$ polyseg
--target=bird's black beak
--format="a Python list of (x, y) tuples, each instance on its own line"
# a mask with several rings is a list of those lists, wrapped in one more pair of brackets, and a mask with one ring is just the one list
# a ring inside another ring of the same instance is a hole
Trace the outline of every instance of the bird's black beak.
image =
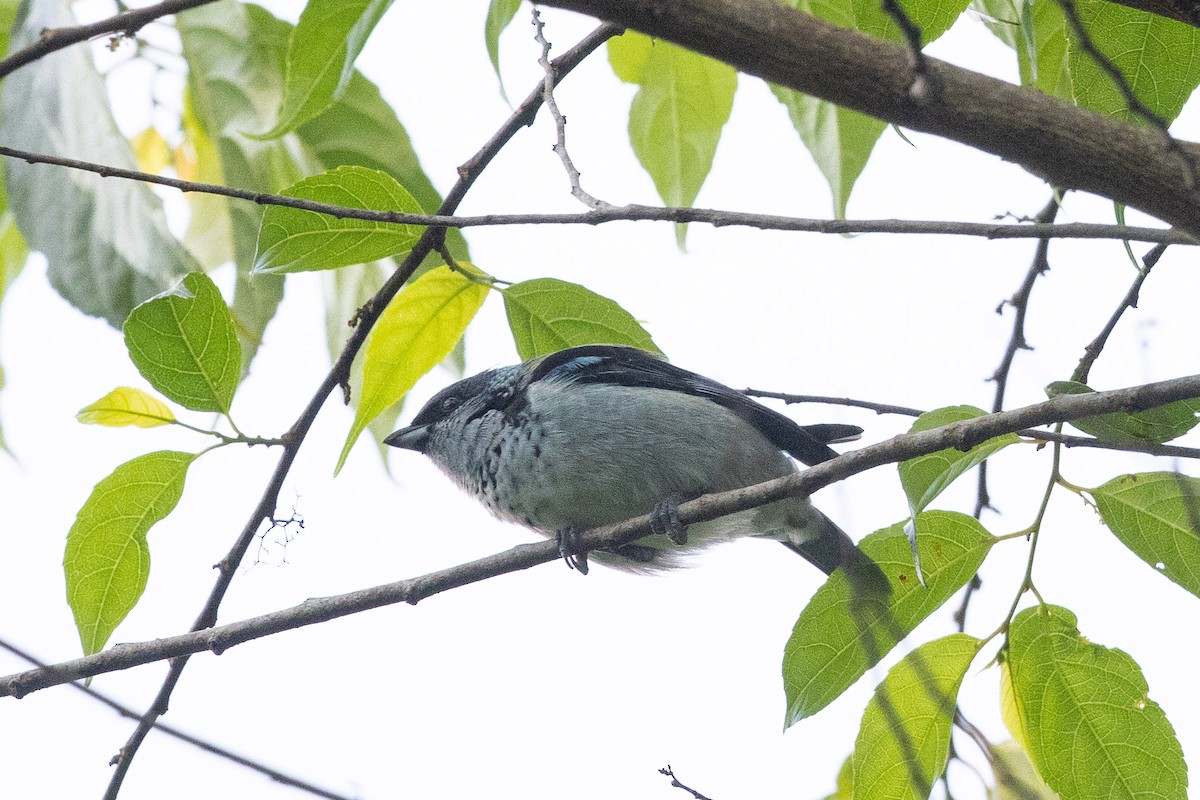
[(395, 447), (412, 450), (421, 453), (425, 452), (428, 440), (428, 425), (415, 425), (403, 428), (392, 433), (383, 440), (385, 444)]

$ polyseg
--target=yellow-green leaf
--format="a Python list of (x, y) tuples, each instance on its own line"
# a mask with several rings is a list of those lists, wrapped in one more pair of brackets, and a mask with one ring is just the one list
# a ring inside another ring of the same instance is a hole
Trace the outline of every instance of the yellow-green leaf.
[(929, 796), (935, 780), (944, 772), (948, 757), (952, 726), (959, 686), (981, 644), (978, 639), (960, 632), (922, 645), (894, 666), (876, 690), (864, 713), (853, 756), (853, 797), (923, 800)]
[(463, 267), (472, 271), (474, 279), (443, 266), (429, 271), (399, 293), (381, 316), (367, 340), (364, 350), (363, 379), (354, 420), (334, 472), (340, 471), (355, 441), (371, 420), (405, 396), (418, 379), (444, 359), (452, 350), (488, 294), (489, 288), (486, 276), (464, 262)]
[(636, 347), (650, 352), (661, 353), (645, 330), (636, 319), (615, 302), (580, 285), (550, 278), (541, 278), (522, 282), (502, 289), (508, 321), (521, 359), (526, 360), (578, 345), (591, 344), (615, 344)]
[(139, 170), (153, 174), (158, 174), (170, 163), (171, 155), (170, 147), (160, 132), (155, 127), (148, 127), (130, 140)]
[(68, 602), (72, 610), (85, 654), (100, 652), (113, 631), (135, 605), (145, 588), (149, 573), (150, 559), (146, 536), (150, 528), (173, 510), (181, 496), (188, 467), (195, 458), (195, 454), (171, 451), (161, 451), (138, 457), (121, 465), (97, 484), (79, 512), (68, 534), (63, 562)]
[(1073, 800), (1104, 800), (1123, 799), (1184, 800), (1187, 796), (1187, 772), (1180, 746), (1162, 708), (1149, 698), (1147, 682), (1135, 661), (1123, 651), (1091, 643), (1077, 631), (1075, 616), (1065, 608), (1048, 605), (1025, 609), (1015, 617), (1008, 631), (1008, 665), (1016, 711), (1027, 741), (1028, 754), (1042, 777), (1055, 792)]
[(1122, 543), (1157, 571), (1193, 594), (1200, 596), (1200, 480), (1171, 472), (1158, 472), (1122, 476), (1090, 491), (1103, 522)]
[(818, 712), (848, 689), (867, 669), (880, 661), (893, 647), (956, 592), (975, 574), (995, 540), (973, 517), (951, 512), (933, 511), (916, 516), (917, 546), (920, 552), (926, 585), (921, 586), (915, 574), (908, 538), (902, 522), (867, 536), (859, 544), (861, 550), (881, 567), (892, 588), (886, 604), (856, 594), (840, 569), (820, 587), (801, 613), (785, 649), (783, 664), (784, 685), (787, 703), (785, 727)]
[(146, 428), (170, 424), (175, 418), (170, 408), (158, 399), (139, 389), (128, 387), (118, 387), (100, 399), (80, 410), (77, 414), (77, 420), (82, 423), (118, 427), (131, 425)]
[(1040, 777), (1022, 746), (1015, 741), (1010, 740), (991, 747), (992, 755), (991, 763), (995, 779), (994, 789), (988, 793), (992, 800), (1059, 800), (1058, 796)]

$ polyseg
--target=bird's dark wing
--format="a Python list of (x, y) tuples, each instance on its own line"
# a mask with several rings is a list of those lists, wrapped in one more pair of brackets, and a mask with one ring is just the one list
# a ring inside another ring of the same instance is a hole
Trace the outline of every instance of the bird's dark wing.
[(826, 445), (830, 442), (848, 441), (862, 433), (860, 428), (847, 425), (828, 425), (800, 426), (792, 420), (752, 400), (736, 390), (700, 375), (675, 366), (649, 353), (634, 348), (610, 345), (588, 345), (566, 349), (544, 357), (531, 374), (531, 382), (542, 380), (561, 380), (582, 383), (606, 383), (616, 385), (646, 387), (676, 391), (708, 399), (734, 412), (751, 424), (778, 447), (809, 466), (834, 458), (838, 454)]

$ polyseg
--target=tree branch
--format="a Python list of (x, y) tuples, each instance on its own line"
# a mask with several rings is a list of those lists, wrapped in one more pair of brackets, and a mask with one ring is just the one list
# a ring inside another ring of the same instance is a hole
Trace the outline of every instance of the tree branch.
[(1168, 18), (1194, 26), (1200, 27), (1200, 5), (1193, 0), (1109, 0), (1114, 3)]
[(34, 43), (0, 60), (0, 78), (55, 51), (108, 34), (119, 34), (125, 36), (133, 36), (143, 27), (156, 19), (210, 3), (215, 0), (166, 0), (155, 5), (126, 11), (91, 24), (43, 30)]
[(1131, 124), (1082, 109), (1032, 89), (1020, 87), (927, 57), (930, 92), (919, 104), (910, 97), (911, 63), (907, 48), (835, 26), (770, 0), (546, 0), (545, 4), (571, 9), (664, 39), (730, 64), (747, 73), (911, 129), (946, 137), (1019, 164), (1056, 186), (1093, 192), (1137, 208), (1196, 234), (1200, 231), (1200, 194), (1185, 187), (1200, 145), (1183, 141), (1169, 148), (1158, 130)]
[(459, 228), (525, 225), (600, 225), (614, 222), (637, 221), (710, 224), (715, 227), (738, 226), (758, 229), (840, 235), (870, 233), (909, 235), (954, 235), (980, 237), (993, 240), (1055, 238), (1124, 240), (1163, 244), (1198, 245), (1200, 241), (1182, 230), (1094, 223), (1049, 224), (960, 222), (956, 221), (883, 219), (861, 220), (800, 218), (714, 209), (636, 205), (610, 206), (582, 213), (529, 213), (458, 216), (450, 214), (421, 214), (354, 208), (291, 197), (184, 180), (78, 160), (30, 152), (0, 145), (0, 156), (95, 173), (105, 177), (115, 177), (170, 187), (181, 191), (212, 194), (268, 206), (278, 206), (314, 212), (337, 218), (444, 228)]
[[(308, 600), (294, 607), (234, 623), (141, 643), (120, 644), (102, 653), (0, 678), (0, 696), (21, 697), (29, 693), (79, 679), (166, 659), (176, 659), (207, 650), (218, 654), (234, 646), (264, 636), (402, 602), (413, 604), (442, 592), (560, 559), (558, 543), (551, 541), (522, 545), (504, 552), (418, 577), (340, 595)], [(1200, 374), (1128, 388), (1080, 395), (1062, 395), (1042, 403), (900, 436), (844, 454), (795, 474), (742, 489), (709, 495), (679, 505), (678, 518), (683, 525), (696, 524), (787, 497), (807, 496), (828, 485), (873, 468), (950, 448), (966, 450), (998, 435), (1104, 413), (1138, 411), (1183, 399), (1200, 397)], [(651, 517), (647, 515), (579, 535), (580, 550), (613, 548), (651, 534)]]

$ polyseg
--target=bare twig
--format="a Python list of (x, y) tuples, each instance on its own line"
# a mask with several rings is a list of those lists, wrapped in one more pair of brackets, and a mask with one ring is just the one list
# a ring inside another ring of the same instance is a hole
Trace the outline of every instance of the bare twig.
[[(507, 573), (558, 560), (561, 554), (555, 541), (523, 545), (492, 556), (418, 577), (341, 595), (309, 600), (297, 606), (243, 621), (141, 643), (120, 645), (101, 653), (0, 678), (0, 696), (20, 696), (66, 682), (165, 659), (175, 659), (206, 650), (218, 653), (253, 639), (400, 602), (414, 604), (430, 596)], [(679, 522), (688, 526), (789, 497), (808, 496), (828, 485), (876, 467), (951, 448), (964, 451), (995, 436), (1067, 420), (1107, 413), (1136, 411), (1184, 399), (1200, 397), (1200, 374), (1122, 389), (1078, 395), (1062, 395), (1042, 403), (901, 436), (842, 455), (798, 473), (750, 487), (706, 496), (679, 505)], [(580, 551), (618, 547), (652, 533), (649, 514), (618, 524), (582, 533), (577, 541)]]
[[(305, 437), (329, 394), (348, 379), (352, 362), (375, 322), (390, 300), (413, 274), (423, 259), (440, 242), (444, 228), (427, 228), (402, 264), (360, 312), (358, 322), (335, 363), (297, 420), (284, 436), (284, 451), (260, 500), (232, 548), (219, 564), (219, 577), (192, 629), (200, 633), (216, 624), (218, 610), (235, 572), (261, 525), (272, 519), (282, 485)], [(456, 208), (479, 174), (516, 132), (533, 120), (541, 104), (541, 87), (532, 92), (481, 150), (466, 164), (459, 168), (460, 177), (439, 208), (440, 213), (450, 213)], [(122, 750), (105, 795), (106, 800), (115, 800), (132, 760), (148, 732), (167, 709), (168, 702), (187, 662), (187, 654), (177, 654), (157, 696)], [(555, 62), (560, 74), (566, 74), (619, 30), (610, 26), (602, 25)]]
[(165, 0), (160, 3), (142, 8), (129, 10), (91, 24), (43, 30), (35, 43), (0, 60), (0, 78), (55, 51), (108, 34), (119, 34), (125, 36), (133, 36), (143, 27), (156, 19), (210, 3), (215, 0)]
[(991, 240), (1056, 238), (1125, 240), (1167, 244), (1196, 245), (1199, 241), (1182, 230), (1106, 224), (1076, 223), (1055, 225), (883, 219), (861, 220), (800, 218), (713, 209), (635, 205), (609, 206), (575, 214), (494, 214), (470, 216), (407, 213), (346, 207), (297, 198), (179, 179), (83, 161), (25, 151), (0, 145), (0, 155), (35, 163), (41, 163), (174, 188), (181, 191), (214, 194), (266, 206), (279, 206), (329, 215), (336, 218), (446, 228), (528, 225), (595, 225), (625, 221), (704, 223), (717, 227), (738, 226), (760, 229), (840, 235), (870, 233), (910, 235), (955, 235), (981, 237)]
[(696, 790), (680, 782), (674, 773), (670, 765), (658, 770), (660, 774), (671, 778), (671, 786), (674, 788), (679, 788), (691, 794), (694, 800), (709, 800), (709, 798)]
[(544, 70), (543, 93), (543, 100), (555, 122), (557, 133), (557, 142), (552, 148), (561, 160), (569, 180), (572, 195), (590, 208), (594, 209), (610, 207), (610, 204), (593, 196), (582, 188), (580, 181), (580, 173), (573, 163), (566, 146), (566, 117), (560, 112), (554, 94), (554, 90), (558, 76), (555, 68), (549, 58), (551, 46), (544, 34), (544, 27), (538, 8), (534, 6), (532, 12), (532, 23), (535, 29), (535, 40), (541, 47), (541, 53), (538, 62)]
[[(186, 733), (162, 721), (157, 721), (154, 726), (155, 730), (212, 754), (253, 770), (279, 783), (296, 788), (327, 800), (350, 800), (347, 796), (339, 794), (307, 782), (221, 747), (213, 743)], [(143, 715), (80, 682), (72, 682), (68, 685), (111, 709), (125, 718), (138, 719)], [(0, 647), (22, 659), (45, 669), (46, 663), (7, 641), (0, 639)]]
[(1143, 258), (1143, 266), (1124, 297), (1096, 338), (1085, 347), (1084, 354), (1071, 377), (1074, 382), (1086, 383), (1092, 366), (1101, 353), (1109, 337), (1127, 309), (1136, 308), (1141, 288), (1148, 275), (1165, 251), (1166, 245), (1158, 245), (1150, 250)]
[(850, 398), (812, 395), (802, 395), (747, 388), (742, 392), (748, 396), (780, 400), (788, 404), (813, 403), (861, 408), (873, 411), (877, 414), (895, 414), (905, 416), (918, 416), (924, 412), (918, 409)]

